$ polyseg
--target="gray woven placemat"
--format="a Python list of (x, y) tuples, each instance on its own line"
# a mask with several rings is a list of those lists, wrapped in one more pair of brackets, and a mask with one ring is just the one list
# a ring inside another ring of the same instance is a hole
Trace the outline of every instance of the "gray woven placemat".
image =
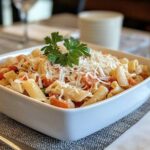
[[(142, 117), (150, 110), (150, 98), (149, 100), (145, 102), (142, 106), (133, 112), (122, 119), (111, 125), (87, 137), (83, 139), (73, 142), (67, 142), (58, 140), (51, 137), (49, 137), (29, 128), (17, 122), (2, 114), (0, 114), (0, 133), (4, 134), (17, 140), (33, 147), (39, 150), (102, 150), (110, 144), (115, 140), (129, 128), (132, 126)], [(5, 145), (0, 144), (0, 150), (6, 150), (9, 148), (5, 146), (3, 146)]]

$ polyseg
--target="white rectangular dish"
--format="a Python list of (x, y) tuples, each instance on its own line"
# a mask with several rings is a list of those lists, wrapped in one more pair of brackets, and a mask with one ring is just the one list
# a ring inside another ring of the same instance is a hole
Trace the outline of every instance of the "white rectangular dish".
[[(14, 91), (3, 86), (0, 86), (0, 112), (1, 112), (21, 123), (30, 127), (36, 130), (45, 134), (61, 140), (72, 140), (72, 141), (80, 139), (89, 135), (111, 124), (120, 119), (134, 110), (144, 103), (148, 99), (150, 95), (150, 77), (145, 80), (139, 84), (123, 92), (104, 101), (93, 104), (85, 107), (73, 109), (65, 109), (57, 108), (51, 105), (46, 104), (35, 100), (31, 98)], [(107, 52), (118, 57), (126, 57), (130, 59), (138, 59), (140, 63), (150, 66), (150, 60), (145, 58), (140, 57), (124, 53), (117, 51), (110, 50), (93, 45), (89, 44), (89, 48), (90, 47), (97, 50), (99, 49), (102, 51)], [(0, 55), (0, 62), (9, 57), (16, 56), (20, 54), (29, 54), (35, 47), (27, 49)]]

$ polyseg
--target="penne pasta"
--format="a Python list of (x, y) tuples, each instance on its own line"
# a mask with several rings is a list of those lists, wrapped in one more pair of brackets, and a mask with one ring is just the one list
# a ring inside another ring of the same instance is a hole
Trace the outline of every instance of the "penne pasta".
[(34, 57), (39, 57), (41, 54), (40, 49), (36, 49), (32, 51), (31, 55)]
[(98, 90), (96, 91), (92, 97), (93, 98), (91, 98), (84, 102), (82, 106), (91, 105), (89, 104), (96, 103), (98, 101), (100, 101), (106, 98), (107, 95), (109, 91), (105, 86), (100, 86)]
[(126, 58), (122, 58), (121, 60), (120, 58), (120, 62), (123, 64), (128, 64), (129, 62), (130, 61)]
[(64, 97), (68, 97), (66, 98), (73, 100), (71, 101), (79, 102), (86, 98), (86, 97), (91, 96), (91, 93), (87, 91), (77, 88), (74, 86), (72, 86), (68, 84), (64, 84), (64, 83), (57, 80), (58, 81), (56, 81), (47, 88), (46, 89), (46, 93), (52, 92), (53, 93), (57, 94), (61, 94), (61, 90), (63, 90), (63, 93)]
[(42, 101), (47, 102), (47, 98), (46, 97), (36, 83), (33, 79), (29, 79), (27, 80), (22, 83), (23, 87), (29, 95), (31, 97), (40, 101)]
[(13, 70), (11, 71), (10, 71), (6, 73), (4, 73), (4, 76), (7, 81), (15, 80), (17, 76), (17, 75)]
[(112, 90), (108, 93), (107, 98), (111, 97), (124, 91), (124, 89), (120, 87), (118, 83), (116, 82), (118, 81), (115, 81), (111, 83)]
[(1, 81), (0, 79), (0, 85), (7, 86), (5, 85), (9, 85), (9, 83), (6, 79), (2, 79)]
[(116, 78), (118, 82), (118, 84), (122, 87), (128, 87), (129, 85), (128, 81), (125, 71), (126, 70), (122, 67), (124, 66), (118, 66), (116, 70)]
[(18, 93), (23, 93), (24, 91), (24, 90), (21, 83), (16, 83), (18, 82), (11, 81), (11, 85), (14, 90), (20, 92)]
[(131, 60), (133, 61), (129, 61), (128, 65), (128, 69), (130, 73), (135, 72), (138, 66), (139, 65), (138, 60)]

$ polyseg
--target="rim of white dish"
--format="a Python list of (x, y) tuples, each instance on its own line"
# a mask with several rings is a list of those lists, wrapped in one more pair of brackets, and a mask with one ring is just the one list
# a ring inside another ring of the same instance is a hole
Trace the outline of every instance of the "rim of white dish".
[(80, 13), (79, 14), (78, 16), (80, 21), (81, 20), (92, 22), (93, 22), (108, 21), (114, 19), (119, 19), (117, 18), (123, 19), (124, 15), (122, 13), (113, 11), (84, 11)]

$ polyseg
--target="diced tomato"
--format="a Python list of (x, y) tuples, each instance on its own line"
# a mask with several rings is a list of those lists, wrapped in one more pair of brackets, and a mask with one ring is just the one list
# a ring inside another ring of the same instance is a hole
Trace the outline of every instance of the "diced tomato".
[(52, 105), (63, 108), (69, 108), (69, 106), (67, 102), (60, 100), (59, 100), (55, 98), (51, 98), (50, 101), (51, 105)]
[(39, 76), (36, 76), (35, 82), (38, 82), (39, 78)]
[(46, 77), (42, 79), (43, 87), (45, 87), (45, 88), (49, 86), (51, 84), (52, 84), (53, 81), (49, 79), (47, 79)]
[(128, 80), (129, 84), (134, 86), (135, 85), (137, 84), (136, 80), (132, 78), (129, 78)]
[(84, 102), (85, 101), (80, 101), (82, 102), (74, 102), (76, 108), (80, 107)]
[(108, 80), (111, 82), (116, 81), (116, 79), (114, 77), (110, 76)]
[(65, 76), (65, 81), (66, 83), (69, 82), (68, 78), (66, 77)]
[(8, 66), (9, 70), (18, 71), (18, 68), (15, 66), (9, 66), (9, 68)]
[(0, 79), (1, 81), (4, 77), (3, 73), (0, 73)]
[(144, 72), (140, 74), (145, 80), (148, 76), (149, 77), (148, 73), (144, 73)]

